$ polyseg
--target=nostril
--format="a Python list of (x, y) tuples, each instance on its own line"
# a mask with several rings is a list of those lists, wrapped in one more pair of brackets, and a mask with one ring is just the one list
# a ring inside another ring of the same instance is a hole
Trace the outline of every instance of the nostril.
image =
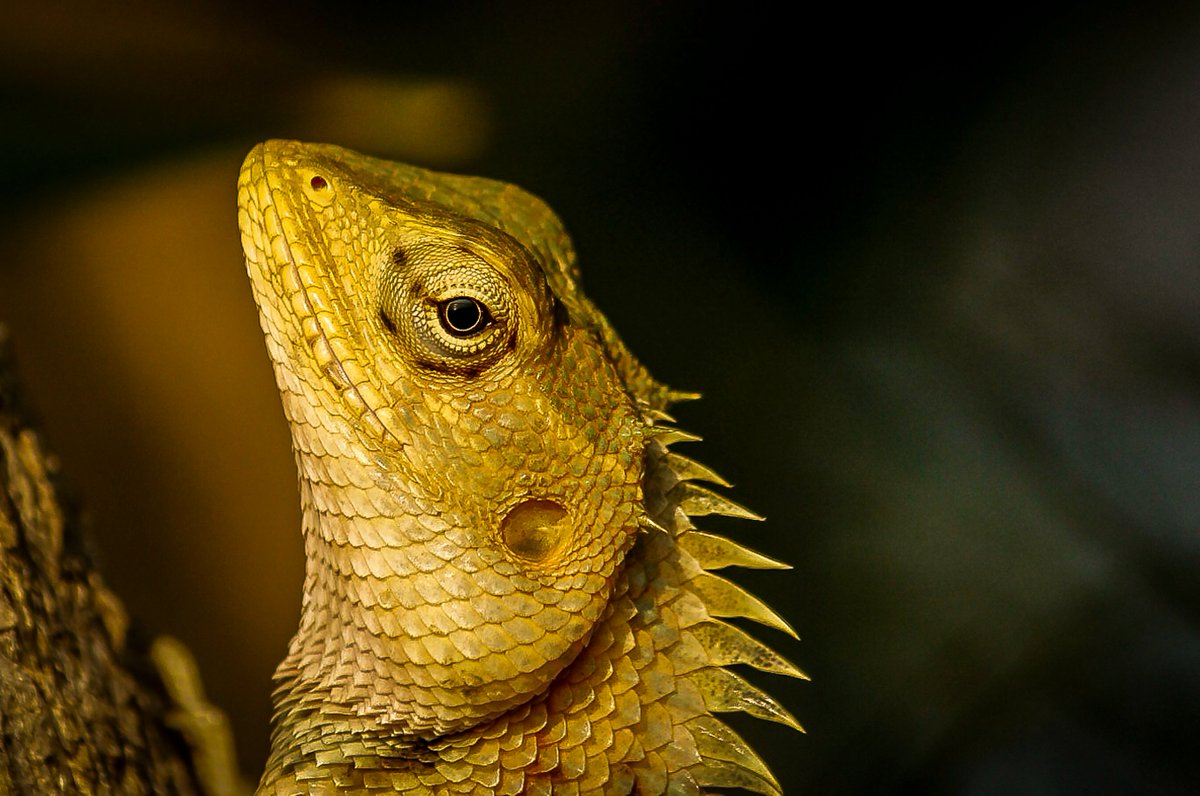
[(553, 554), (567, 537), (569, 529), (566, 522), (567, 512), (563, 506), (551, 500), (531, 499), (519, 504), (510, 511), (501, 522), (501, 533), (503, 542), (514, 555), (532, 562), (543, 562)]

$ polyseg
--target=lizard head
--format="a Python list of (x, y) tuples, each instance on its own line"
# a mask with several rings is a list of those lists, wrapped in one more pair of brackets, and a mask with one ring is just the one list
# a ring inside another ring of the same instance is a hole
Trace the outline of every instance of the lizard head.
[(250, 152), (239, 179), (239, 219), (247, 265), (292, 437), (299, 473), (307, 567), (300, 629), (277, 673), (276, 724), (265, 782), (323, 781), (417, 790), (470, 777), (486, 792), (548, 792), (555, 782), (572, 780), (582, 792), (696, 792), (700, 786), (739, 786), (774, 794), (779, 788), (759, 758), (711, 712), (739, 710), (799, 727), (784, 708), (725, 667), (740, 663), (781, 674), (803, 676), (788, 661), (718, 617), (745, 617), (791, 632), (783, 621), (748, 593), (708, 571), (733, 564), (768, 569), (784, 565), (693, 527), (689, 518), (707, 514), (754, 515), (695, 482), (725, 483), (708, 469), (666, 448), (691, 436), (662, 424), (670, 404), (687, 396), (654, 381), (580, 289), (573, 250), (560, 222), (541, 200), (507, 183), (426, 171), (328, 146), (271, 140)]

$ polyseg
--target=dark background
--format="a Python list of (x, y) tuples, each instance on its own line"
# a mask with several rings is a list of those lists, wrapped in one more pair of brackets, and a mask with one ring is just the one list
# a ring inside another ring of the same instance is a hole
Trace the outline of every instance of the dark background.
[(738, 484), (732, 495), (769, 519), (717, 527), (797, 567), (790, 573), (747, 573), (739, 578), (791, 620), (805, 640), (769, 639), (815, 678), (810, 685), (754, 678), (789, 705), (809, 734), (737, 720), (789, 793), (1193, 793), (1200, 776), (1195, 730), (1200, 703), (1200, 14), (1179, 4), (982, 4), (953, 10), (843, 5), (787, 12), (687, 3), (332, 4), (319, 2), (115, 4), (18, 0), (0, 10), (0, 317), (11, 329), (33, 401), (91, 522), (105, 575), (148, 633), (175, 632), (197, 652), (211, 696), (233, 716), (245, 769), (257, 775), (266, 749), (270, 674), (296, 624), (302, 557), (288, 441), (241, 262), (233, 200), (238, 163), (253, 142), (269, 137), (313, 138), (426, 165), (516, 181), (549, 200), (575, 235), (589, 292), (659, 379), (707, 397), (680, 410), (681, 424), (706, 438), (692, 453)]

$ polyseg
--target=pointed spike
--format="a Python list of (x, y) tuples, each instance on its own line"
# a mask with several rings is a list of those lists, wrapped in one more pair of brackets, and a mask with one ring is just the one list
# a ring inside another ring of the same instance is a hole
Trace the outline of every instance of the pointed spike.
[(689, 769), (697, 783), (702, 787), (737, 788), (767, 796), (782, 796), (782, 791), (772, 783), (731, 764), (720, 761), (706, 761), (700, 765)]
[(715, 712), (728, 712), (741, 711), (760, 719), (777, 722), (801, 732), (805, 731), (791, 713), (771, 696), (728, 669), (716, 667), (710, 667), (691, 673), (688, 677), (699, 689), (709, 710)]
[(701, 437), (671, 426), (652, 426), (646, 430), (647, 435), (661, 444), (665, 447), (669, 446), (678, 442), (687, 442), (700, 441)]
[(711, 615), (719, 617), (743, 617), (777, 629), (790, 635), (794, 638), (800, 638), (789, 624), (760, 600), (732, 582), (711, 573), (705, 572), (691, 579), (688, 584), (692, 591), (701, 597)]
[(725, 537), (698, 531), (688, 531), (677, 538), (681, 547), (693, 556), (702, 567), (708, 570), (719, 569), (730, 566), (737, 566), (753, 569), (768, 569), (783, 570), (792, 569), (791, 565), (776, 560), (740, 545)]
[(662, 409), (651, 408), (644, 411), (648, 417), (657, 422), (665, 422), (674, 423), (677, 421), (672, 416)]
[(713, 620), (692, 626), (685, 631), (690, 633), (707, 653), (711, 666), (722, 666), (744, 664), (769, 673), (805, 680), (810, 679), (805, 673), (781, 655), (734, 626), (724, 622)]
[(670, 536), (671, 532), (661, 524), (656, 521), (651, 517), (647, 515), (643, 515), (638, 520), (640, 527), (644, 530), (653, 530), (661, 532)]
[(716, 514), (759, 521), (765, 519), (744, 507), (712, 491), (688, 482), (684, 482), (671, 490), (677, 498), (680, 506), (689, 516), (702, 516)]
[(701, 399), (701, 393), (695, 392), (672, 390), (669, 389), (665, 395), (665, 400), (668, 405)]
[(706, 764), (712, 765), (727, 764), (750, 775), (759, 782), (760, 787), (764, 785), (771, 789), (760, 790), (757, 786), (753, 789), (761, 793), (781, 793), (779, 784), (765, 763), (746, 743), (737, 733), (715, 717), (709, 716), (699, 716), (684, 723), (695, 742), (697, 750)]
[(666, 464), (679, 480), (684, 481), (692, 480), (705, 481), (727, 488), (731, 486), (725, 479), (703, 464), (676, 453), (667, 453), (666, 458)]

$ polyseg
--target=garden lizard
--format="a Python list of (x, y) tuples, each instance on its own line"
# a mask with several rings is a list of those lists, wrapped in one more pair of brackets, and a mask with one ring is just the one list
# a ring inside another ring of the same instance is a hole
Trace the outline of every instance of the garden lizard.
[(712, 571), (730, 565), (782, 569), (785, 565), (693, 526), (693, 518), (711, 514), (756, 517), (701, 483), (727, 486), (714, 472), (670, 449), (694, 437), (671, 425), (669, 406), (694, 395), (671, 390), (651, 377), (579, 287), (579, 267), (564, 228), (546, 204), (512, 184), (427, 171), (330, 146), (273, 140), (252, 149), (239, 179), (239, 222), (248, 271), (291, 434), (298, 469), (307, 564), (299, 629), (277, 674), (272, 748), (258, 793), (699, 794), (711, 787), (739, 787), (770, 795), (780, 788), (765, 764), (715, 713), (739, 710), (801, 729), (785, 708), (727, 667), (738, 664), (803, 678), (794, 665), (722, 618), (744, 617), (790, 633), (788, 625), (757, 599)]

